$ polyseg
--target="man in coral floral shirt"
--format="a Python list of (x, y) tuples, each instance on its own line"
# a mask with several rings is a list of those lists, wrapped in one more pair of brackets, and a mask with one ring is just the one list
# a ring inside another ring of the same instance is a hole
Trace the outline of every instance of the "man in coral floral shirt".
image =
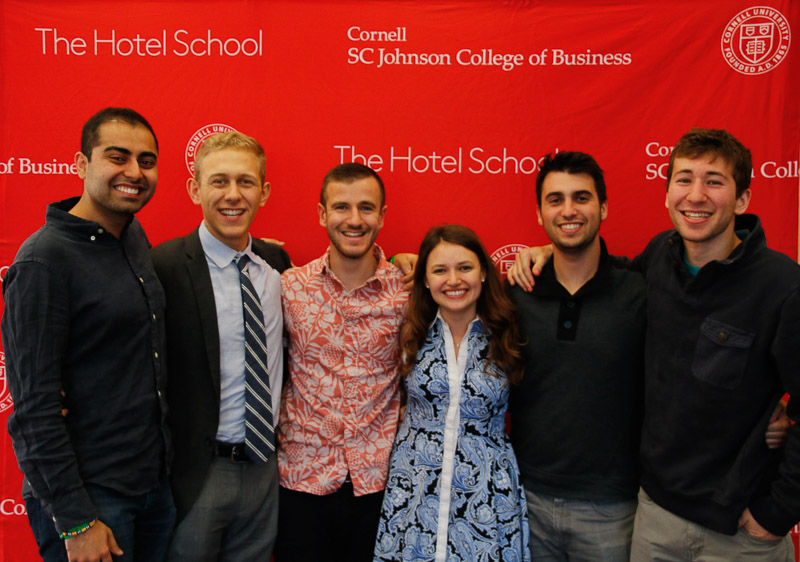
[(403, 287), (402, 272), (385, 260), (382, 250), (374, 243), (386, 213), (384, 186), (378, 174), (366, 166), (350, 163), (336, 166), (324, 178), (318, 208), (320, 224), (326, 228), (331, 243), (325, 254), (305, 266), (288, 270), (282, 276), (284, 319), (289, 342), (290, 376), (283, 393), (279, 430), (280, 507), (276, 557), (277, 561), (371, 560), (391, 449), (399, 418), (400, 398), (396, 368), (399, 357), (398, 335), (408, 294)]

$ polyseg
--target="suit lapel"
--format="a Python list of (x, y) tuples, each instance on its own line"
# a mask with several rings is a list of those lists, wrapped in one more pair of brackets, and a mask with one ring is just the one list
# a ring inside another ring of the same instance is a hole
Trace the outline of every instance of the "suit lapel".
[(186, 267), (194, 293), (197, 309), (206, 350), (209, 369), (216, 391), (215, 397), (218, 403), (220, 395), (220, 352), (218, 323), (213, 288), (206, 258), (199, 237), (198, 229), (196, 229), (186, 237)]

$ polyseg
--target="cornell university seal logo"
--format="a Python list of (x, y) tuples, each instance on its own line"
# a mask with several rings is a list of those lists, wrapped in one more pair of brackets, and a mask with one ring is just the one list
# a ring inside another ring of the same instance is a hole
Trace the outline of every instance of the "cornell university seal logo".
[(206, 125), (197, 130), (191, 137), (187, 144), (185, 152), (185, 161), (189, 172), (193, 177), (194, 173), (194, 164), (196, 152), (199, 147), (205, 139), (215, 134), (224, 133), (237, 130), (234, 128), (224, 124), (217, 123)]
[(507, 274), (508, 270), (514, 263), (515, 256), (519, 251), (528, 247), (526, 244), (508, 244), (497, 249), (490, 256), (496, 267), (498, 267), (500, 274), (504, 276)]
[(736, 71), (748, 75), (757, 75), (771, 71), (785, 59), (789, 50), (791, 39), (791, 32), (788, 20), (781, 12), (767, 6), (754, 6), (741, 11), (729, 21), (722, 34), (721, 45), (722, 54), (728, 64)]
[(4, 352), (0, 351), (0, 413), (12, 407), (12, 399), (8, 388), (6, 374), (5, 357)]

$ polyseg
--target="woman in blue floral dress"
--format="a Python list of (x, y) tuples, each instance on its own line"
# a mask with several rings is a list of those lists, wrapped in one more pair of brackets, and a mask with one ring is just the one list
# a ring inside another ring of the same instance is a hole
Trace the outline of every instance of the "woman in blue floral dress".
[(401, 332), (402, 359), (399, 371), (405, 379), (408, 405), (396, 436), (384, 498), (374, 560), (495, 562), (530, 560), (525, 497), (519, 479), (517, 463), (504, 428), (510, 384), (522, 377), (518, 337), (513, 308), (488, 255), (474, 232), (460, 225), (446, 225), (430, 229), (421, 246), (405, 323)]

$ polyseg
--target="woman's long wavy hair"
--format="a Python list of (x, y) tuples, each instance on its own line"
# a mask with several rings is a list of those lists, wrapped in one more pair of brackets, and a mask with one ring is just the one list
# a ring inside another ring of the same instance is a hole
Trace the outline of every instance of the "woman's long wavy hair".
[[(464, 226), (453, 224), (446, 224), (430, 228), (421, 244), (414, 274), (414, 283), (407, 308), (406, 318), (400, 333), (401, 357), (399, 372), (401, 376), (407, 376), (415, 364), (418, 350), (425, 341), (429, 327), (436, 315), (438, 307), (426, 286), (427, 263), (431, 252), (440, 242), (447, 242), (461, 246), (476, 254), (486, 278), (477, 302), (477, 312), (490, 335), (489, 362), (505, 373), (514, 385), (522, 379), (523, 366), (520, 348), (520, 338), (516, 318), (516, 309), (506, 293), (501, 280), (490, 257), (475, 232)], [(495, 369), (488, 369), (491, 374)]]

